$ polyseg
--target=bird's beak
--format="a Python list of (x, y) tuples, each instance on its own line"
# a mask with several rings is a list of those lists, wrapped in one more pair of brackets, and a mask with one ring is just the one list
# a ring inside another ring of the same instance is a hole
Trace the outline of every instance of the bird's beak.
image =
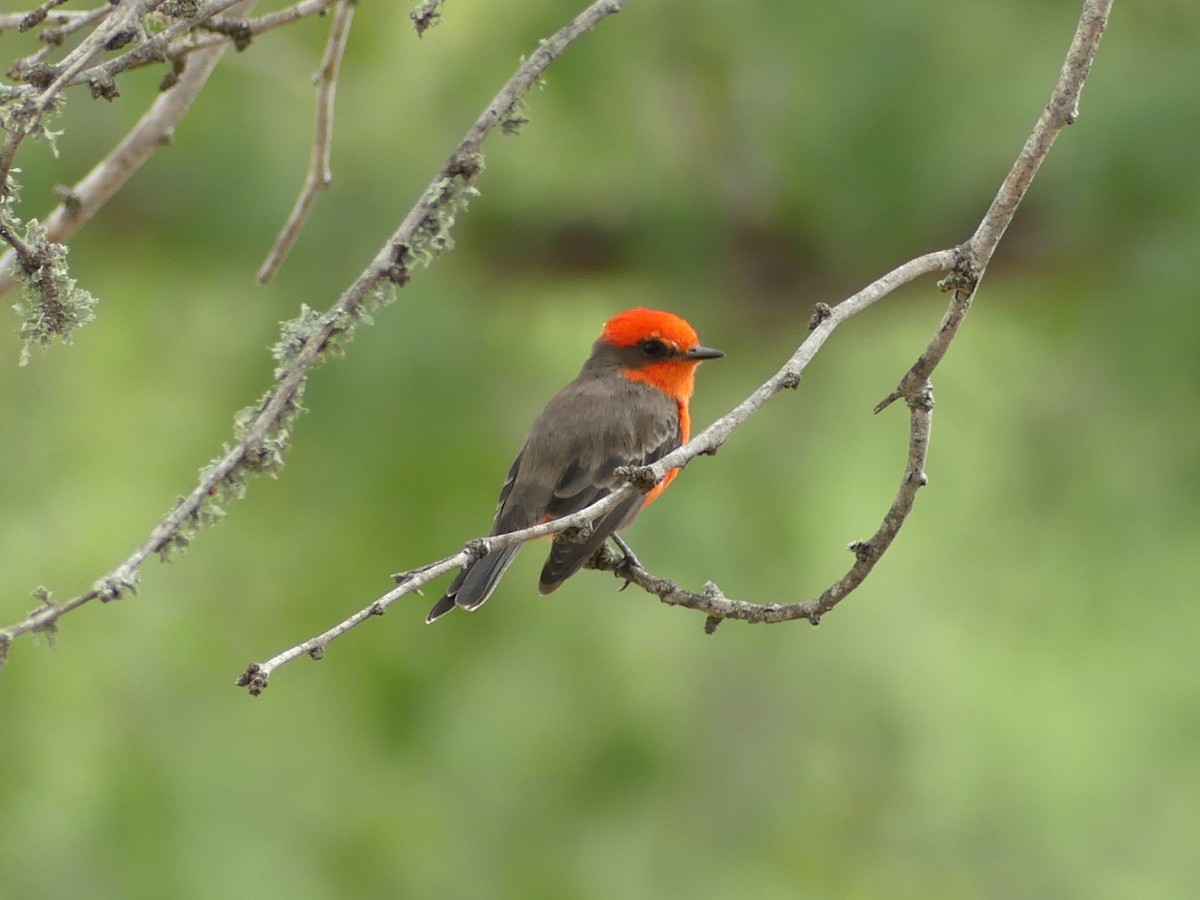
[(683, 355), (683, 359), (699, 361), (703, 360), (721, 358), (725, 355), (722, 351), (715, 349), (703, 347), (696, 347), (687, 351)]

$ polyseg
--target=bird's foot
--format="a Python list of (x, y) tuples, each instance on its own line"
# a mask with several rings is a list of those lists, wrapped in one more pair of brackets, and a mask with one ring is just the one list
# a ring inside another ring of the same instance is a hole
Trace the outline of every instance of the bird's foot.
[(618, 591), (623, 591), (632, 583), (634, 570), (642, 568), (640, 561), (630, 546), (615, 533), (612, 537), (622, 553), (622, 558), (614, 570), (615, 574), (619, 577), (624, 578), (624, 584)]

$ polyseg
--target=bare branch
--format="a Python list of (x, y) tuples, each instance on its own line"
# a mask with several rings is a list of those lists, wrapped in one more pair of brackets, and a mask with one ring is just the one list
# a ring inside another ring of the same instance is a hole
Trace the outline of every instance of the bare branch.
[(294, 333), (284, 335), (296, 343), (280, 353), (275, 386), (242, 421), (239, 414), (238, 441), (204, 470), (198, 484), (153, 528), (144, 542), (122, 563), (87, 592), (60, 604), (43, 606), (15, 624), (0, 629), (0, 648), (7, 648), (18, 635), (52, 627), (61, 616), (96, 599), (107, 601), (135, 593), (140, 568), (150, 555), (167, 551), (187, 524), (201, 522), (214, 496), (240, 496), (247, 473), (269, 470), (270, 459), (286, 443), (288, 424), (296, 416), (307, 373), (360, 321), (373, 292), (384, 286), (404, 286), (410, 277), (410, 266), (429, 261), (447, 245), (453, 217), (483, 166), (480, 148), (484, 139), (503, 119), (504, 115), (570, 45), (606, 17), (620, 11), (626, 0), (596, 0), (556, 33), (538, 44), (475, 122), (442, 169), (369, 264), (326, 312), (297, 320)]
[(288, 218), (257, 275), (259, 282), (265, 284), (273, 278), (293, 248), (316, 200), (317, 194), (332, 184), (331, 158), (335, 93), (340, 64), (346, 48), (355, 5), (354, 0), (343, 0), (335, 14), (322, 63), (316, 78), (317, 90), (317, 106), (314, 137), (309, 168), (304, 185)]

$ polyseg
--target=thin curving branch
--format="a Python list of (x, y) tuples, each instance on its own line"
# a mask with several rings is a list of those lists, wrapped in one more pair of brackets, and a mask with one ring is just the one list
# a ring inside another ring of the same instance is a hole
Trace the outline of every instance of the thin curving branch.
[[(478, 538), (468, 543), (458, 554), (395, 576), (398, 586), (326, 632), (290, 648), (264, 662), (251, 664), (236, 683), (258, 696), (265, 688), (273, 671), (304, 653), (319, 659), (328, 643), (375, 615), (381, 615), (393, 602), (419, 589), (428, 582), (490, 552), (537, 538), (587, 526), (636, 491), (647, 491), (662, 480), (670, 470), (681, 467), (700, 455), (713, 455), (732, 433), (781, 391), (798, 386), (802, 374), (833, 331), (848, 318), (863, 311), (903, 285), (932, 272), (949, 270), (955, 263), (955, 252), (945, 249), (906, 262), (831, 309), (822, 305), (813, 320), (810, 334), (777, 373), (733, 409), (683, 445), (650, 466), (628, 469), (626, 484), (590, 506), (571, 515), (508, 534)], [(923, 454), (916, 468), (923, 467)]]
[(932, 393), (929, 378), (956, 335), (983, 273), (1033, 177), (1061, 128), (1077, 119), (1078, 98), (1111, 10), (1112, 0), (1087, 0), (1064, 66), (1048, 104), (976, 232), (967, 243), (955, 249), (935, 252), (907, 262), (833, 308), (819, 306), (807, 337), (783, 367), (741, 404), (682, 446), (651, 465), (625, 471), (628, 483), (591, 507), (563, 519), (506, 535), (472, 541), (458, 554), (398, 576), (399, 586), (332, 628), (261, 663), (252, 663), (235, 682), (257, 697), (268, 685), (271, 674), (280, 666), (304, 654), (320, 659), (328, 643), (375, 615), (381, 615), (390, 604), (434, 579), (493, 549), (589, 523), (635, 489), (648, 490), (672, 471), (700, 455), (715, 453), (735, 429), (783, 389), (799, 387), (801, 374), (839, 323), (871, 305), (901, 285), (934, 271), (954, 270), (941, 284), (955, 294), (934, 338), (895, 391), (876, 407), (876, 413), (903, 396), (910, 409), (910, 434), (907, 460), (899, 491), (872, 538), (849, 545), (856, 559), (849, 571), (818, 596), (805, 602), (761, 604), (727, 598), (711, 581), (700, 594), (653, 575), (606, 548), (589, 563), (657, 595), (663, 602), (705, 612), (707, 632), (712, 633), (724, 618), (767, 624), (804, 619), (814, 624), (865, 580), (901, 529), (926, 478), (924, 469), (932, 420)]
[(299, 412), (299, 402), (308, 372), (337, 348), (369, 309), (374, 292), (407, 284), (412, 266), (429, 262), (449, 244), (449, 230), (483, 165), (480, 149), (487, 135), (505, 120), (520, 99), (566, 49), (605, 18), (620, 11), (627, 0), (596, 0), (554, 34), (540, 42), (486, 107), (440, 171), (370, 263), (329, 309), (318, 315), (310, 311), (289, 325), (277, 349), (276, 383), (257, 405), (238, 415), (237, 442), (204, 469), (197, 485), (186, 497), (181, 498), (132, 554), (88, 591), (61, 603), (44, 602), (17, 623), (0, 629), (0, 663), (14, 640), (23, 634), (53, 630), (62, 616), (95, 600), (110, 601), (135, 593), (140, 569), (149, 556), (186, 544), (187, 528), (215, 518), (211, 503), (214, 497), (236, 498), (244, 492), (246, 474), (272, 470), (287, 442), (289, 424)]
[(589, 568), (611, 572), (619, 578), (659, 597), (663, 603), (693, 609), (707, 614), (705, 632), (711, 634), (724, 619), (735, 619), (751, 623), (775, 623), (803, 619), (816, 626), (821, 618), (863, 582), (892, 543), (913, 507), (917, 493), (927, 482), (924, 470), (932, 422), (933, 399), (931, 387), (927, 384), (920, 393), (908, 399), (910, 410), (910, 431), (908, 456), (898, 492), (879, 527), (870, 539), (852, 542), (848, 548), (854, 553), (855, 562), (845, 574), (815, 598), (802, 602), (762, 604), (728, 598), (712, 581), (706, 583), (701, 593), (688, 590), (671, 581), (654, 575), (606, 545), (588, 564)]
[(317, 90), (317, 106), (314, 137), (309, 168), (304, 184), (293, 208), (257, 275), (258, 282), (266, 284), (275, 276), (294, 246), (308, 218), (319, 192), (325, 190), (333, 181), (331, 161), (335, 93), (340, 64), (345, 52), (355, 6), (354, 0), (343, 0), (334, 16), (324, 56), (316, 78)]

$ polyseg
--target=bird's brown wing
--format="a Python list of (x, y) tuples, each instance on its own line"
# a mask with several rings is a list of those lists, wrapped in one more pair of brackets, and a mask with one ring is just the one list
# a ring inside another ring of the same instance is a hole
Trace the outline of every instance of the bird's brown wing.
[[(614, 474), (617, 467), (631, 465), (649, 465), (681, 445), (681, 435), (677, 418), (659, 419), (659, 426), (650, 443), (639, 453), (594, 453), (582, 455), (568, 466), (555, 488), (549, 511), (551, 517), (557, 518), (580, 510), (608, 495), (623, 482)], [(644, 502), (642, 494), (634, 494), (603, 515), (594, 525), (591, 535), (580, 543), (561, 537), (555, 539), (539, 581), (539, 593), (548, 594), (582, 567), (589, 558), (594, 555), (611, 535), (630, 524)]]

